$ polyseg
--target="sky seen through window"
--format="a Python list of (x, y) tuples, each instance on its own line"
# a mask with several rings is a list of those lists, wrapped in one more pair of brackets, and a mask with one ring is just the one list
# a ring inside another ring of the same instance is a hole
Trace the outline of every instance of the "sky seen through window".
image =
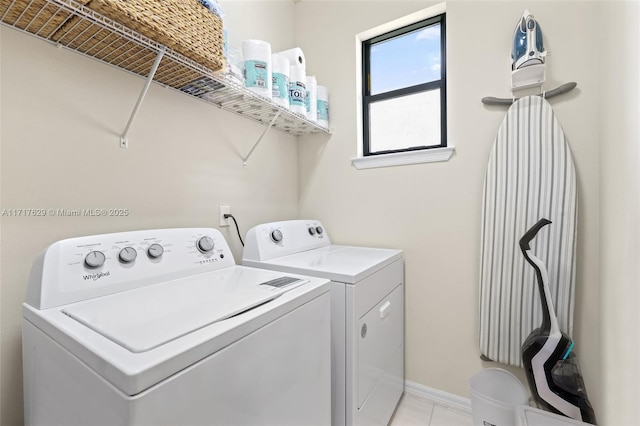
[(377, 94), (438, 80), (441, 78), (440, 72), (441, 68), (440, 41), (440, 24), (436, 24), (394, 38), (371, 45), (370, 58), (371, 95)]

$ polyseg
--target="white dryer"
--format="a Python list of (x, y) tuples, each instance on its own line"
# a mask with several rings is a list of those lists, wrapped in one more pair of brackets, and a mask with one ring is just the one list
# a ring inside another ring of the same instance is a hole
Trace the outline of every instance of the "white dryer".
[(218, 230), (205, 228), (189, 228), (127, 232), (67, 239), (51, 245), (34, 262), (23, 310), (23, 345), (25, 420), (26, 425), (327, 425), (330, 421), (330, 288), (328, 279), (311, 278), (235, 265), (231, 250)]
[(321, 223), (313, 220), (297, 220), (264, 224), (254, 227), (247, 233), (243, 255), (243, 264), (282, 272), (303, 274), (331, 279), (332, 343), (332, 425), (387, 425), (404, 390), (404, 350), (403, 337), (404, 297), (403, 293), (404, 265), (401, 250), (396, 250), (332, 245)]

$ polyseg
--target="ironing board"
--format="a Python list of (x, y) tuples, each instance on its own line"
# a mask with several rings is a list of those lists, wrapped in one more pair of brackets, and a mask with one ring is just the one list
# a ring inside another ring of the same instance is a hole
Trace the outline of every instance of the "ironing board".
[(519, 238), (543, 216), (553, 223), (542, 231), (532, 246), (535, 255), (544, 262), (548, 270), (551, 292), (560, 327), (565, 333), (572, 334), (574, 304), (577, 203), (576, 179), (572, 156), (563, 131), (549, 103), (538, 95), (518, 99), (509, 109), (500, 127), (491, 152), (484, 182), (481, 242), (480, 314), (480, 349), (486, 359), (515, 366), (522, 366), (521, 345), (532, 330), (540, 325), (542, 320), (541, 305), (533, 269), (526, 263), (518, 245)]

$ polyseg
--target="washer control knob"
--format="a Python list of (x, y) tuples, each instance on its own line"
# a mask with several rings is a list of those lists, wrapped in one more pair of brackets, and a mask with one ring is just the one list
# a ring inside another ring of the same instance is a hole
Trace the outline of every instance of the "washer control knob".
[(106, 257), (103, 252), (99, 251), (92, 251), (86, 255), (84, 262), (85, 266), (92, 269), (97, 268), (101, 266), (105, 263)]
[(147, 252), (148, 257), (154, 259), (158, 258), (162, 256), (164, 252), (164, 248), (159, 244), (157, 243), (153, 243), (155, 244), (152, 244), (148, 247)]
[(137, 250), (132, 247), (124, 247), (119, 253), (119, 261), (123, 263), (130, 263), (134, 261), (136, 259), (137, 255)]
[(282, 241), (283, 240), (283, 236), (282, 232), (278, 229), (271, 231), (271, 238), (273, 242), (277, 243)]
[(214, 246), (214, 240), (209, 236), (203, 236), (197, 240), (197, 248), (200, 252), (205, 253), (207, 253), (213, 250)]
[(314, 227), (310, 227), (309, 226), (308, 231), (311, 236), (314, 236), (316, 233), (316, 231)]
[(322, 235), (324, 231), (322, 227), (321, 226), (317, 226), (316, 229), (316, 231), (318, 235)]

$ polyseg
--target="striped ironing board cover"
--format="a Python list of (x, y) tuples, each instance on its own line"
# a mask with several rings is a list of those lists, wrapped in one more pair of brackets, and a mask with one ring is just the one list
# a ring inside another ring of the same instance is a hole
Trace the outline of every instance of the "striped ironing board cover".
[(481, 246), (480, 313), (480, 352), (491, 360), (515, 366), (522, 366), (521, 345), (532, 330), (540, 326), (542, 319), (541, 304), (533, 268), (527, 264), (519, 248), (519, 238), (543, 216), (553, 223), (540, 232), (532, 244), (534, 254), (544, 262), (548, 270), (552, 298), (561, 329), (571, 335), (573, 325), (577, 221), (577, 191), (574, 164), (564, 133), (548, 102), (537, 95), (519, 99), (509, 109), (499, 129), (490, 156), (484, 183)]

